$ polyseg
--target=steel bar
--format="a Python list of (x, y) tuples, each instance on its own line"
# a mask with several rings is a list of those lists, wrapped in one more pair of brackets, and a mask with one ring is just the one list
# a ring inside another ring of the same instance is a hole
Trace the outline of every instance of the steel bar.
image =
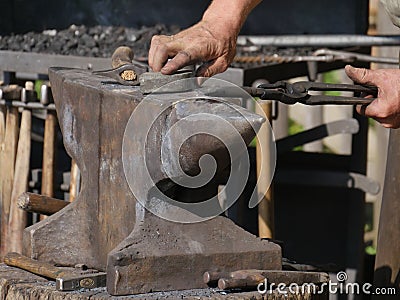
[(351, 118), (349, 119), (344, 119), (324, 124), (304, 131), (278, 140), (276, 144), (278, 153), (282, 154), (286, 152), (292, 151), (293, 148), (322, 139), (326, 137), (331, 136), (338, 134), (353, 134), (357, 133), (359, 129), (359, 125), (356, 119)]
[(4, 71), (15, 72), (22, 72), (38, 74), (48, 74), (48, 67), (58, 66), (94, 70), (98, 70), (105, 69), (110, 67), (110, 60), (105, 58), (84, 57), (74, 56), (32, 53), (30, 53), (11, 51), (0, 51), (0, 69)]
[(20, 107), (30, 109), (37, 109), (52, 110), (54, 111), (55, 110), (55, 106), (54, 104), (44, 105), (38, 102), (31, 102), (25, 103), (21, 101), (9, 101), (2, 99), (0, 101), (0, 105), (5, 105), (13, 107)]
[(400, 35), (378, 35), (374, 36), (362, 35), (349, 35), (345, 34), (341, 35), (335, 35), (288, 35), (266, 36), (239, 36), (237, 43), (239, 45), (245, 45), (249, 43), (256, 45), (261, 45), (279, 47), (347, 47), (358, 46), (362, 47), (379, 46), (400, 46)]
[(276, 171), (274, 180), (278, 184), (285, 184), (306, 186), (313, 187), (317, 186), (322, 187), (342, 188), (349, 189), (355, 189), (374, 195), (378, 194), (380, 187), (379, 183), (369, 178), (364, 175), (353, 172), (327, 171), (320, 171), (314, 170), (310, 171), (304, 170), (292, 170), (280, 169)]
[(389, 57), (376, 57), (369, 55), (361, 54), (353, 52), (342, 51), (338, 51), (327, 49), (318, 49), (310, 55), (306, 55), (304, 56), (300, 55), (286, 56), (287, 55), (282, 56), (277, 54), (275, 55), (263, 55), (241, 56), (237, 56), (234, 58), (234, 62), (241, 63), (257, 63), (261, 64), (270, 63), (285, 63), (308, 62), (322, 62), (329, 63), (337, 61), (341, 61), (350, 62), (359, 61), (375, 63), (398, 64), (398, 59)]
[(317, 49), (313, 54), (314, 56), (324, 58), (331, 57), (335, 60), (352, 61), (361, 61), (373, 63), (396, 64), (400, 63), (398, 58), (386, 57), (377, 57), (370, 55), (362, 54), (353, 52), (333, 50), (329, 49)]

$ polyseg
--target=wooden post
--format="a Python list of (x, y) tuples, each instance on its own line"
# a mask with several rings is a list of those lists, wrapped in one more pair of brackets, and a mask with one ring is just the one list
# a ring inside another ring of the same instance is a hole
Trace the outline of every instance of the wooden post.
[(1, 237), (0, 256), (4, 256), (6, 249), (6, 245), (8, 229), (8, 225), (10, 210), (10, 204), (14, 178), (15, 160), (18, 140), (19, 128), (19, 115), (18, 108), (14, 107), (7, 107), (6, 128), (4, 142), (4, 149), (1, 160), (1, 174), (2, 172), (1, 181)]
[(270, 173), (271, 159), (269, 149), (270, 149), (271, 131), (269, 127), (272, 121), (272, 101), (258, 101), (258, 105), (256, 105), (256, 113), (267, 117), (268, 120), (262, 126), (258, 133), (257, 138), (256, 154), (258, 186), (257, 184), (258, 195), (263, 197), (258, 206), (258, 218), (259, 236), (262, 238), (274, 238), (274, 208), (272, 186), (268, 188), (268, 184), (271, 182)]
[(27, 191), (28, 185), (29, 168), (31, 144), (31, 111), (28, 109), (24, 109), (22, 113), (20, 130), (17, 153), (15, 165), (15, 171), (11, 198), (10, 213), (8, 224), (7, 245), (7, 252), (15, 252), (22, 253), (22, 241), (23, 231), (27, 224), (27, 214), (25, 211), (18, 208), (17, 203), (19, 195)]
[[(45, 122), (45, 127), (43, 149), (43, 154), (42, 175), (41, 194), (49, 197), (53, 197), (54, 193), (54, 175), (55, 153), (55, 132), (56, 122), (57, 122), (55, 113), (48, 111), (47, 116)], [(41, 214), (41, 219), (45, 219), (45, 216)]]

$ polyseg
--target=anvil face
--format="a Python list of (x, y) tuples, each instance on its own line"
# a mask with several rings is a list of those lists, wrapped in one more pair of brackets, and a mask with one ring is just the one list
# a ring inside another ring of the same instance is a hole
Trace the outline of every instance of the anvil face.
[[(107, 271), (108, 292), (117, 295), (154, 291), (204, 287), (201, 276), (206, 270), (269, 269), (281, 269), (281, 255), (279, 246), (259, 239), (243, 230), (224, 217), (215, 217), (208, 210), (217, 208), (218, 201), (212, 201), (205, 211), (192, 208), (207, 203), (207, 197), (215, 199), (217, 185), (224, 181), (226, 168), (235, 171), (245, 169), (246, 161), (241, 155), (246, 152), (246, 146), (265, 119), (217, 97), (211, 97), (198, 90), (172, 93), (160, 93), (144, 97), (138, 88), (123, 86), (88, 71), (73, 69), (52, 68), (49, 73), (58, 116), (66, 150), (77, 163), (82, 173), (82, 188), (75, 202), (45, 220), (26, 229), (24, 239), (25, 254), (35, 258), (63, 265), (85, 264), (89, 267)], [(203, 181), (207, 184), (203, 187), (199, 186)]]

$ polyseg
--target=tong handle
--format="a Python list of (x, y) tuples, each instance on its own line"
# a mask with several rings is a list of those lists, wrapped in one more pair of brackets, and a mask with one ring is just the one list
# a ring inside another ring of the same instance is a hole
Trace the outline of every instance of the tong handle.
[(309, 96), (298, 102), (308, 105), (367, 105), (377, 98), (373, 98), (351, 97), (341, 96), (319, 95), (309, 95)]
[(377, 96), (378, 90), (376, 86), (365, 85), (339, 84), (326, 83), (316, 82), (305, 81), (301, 81), (292, 84), (294, 90), (300, 93), (310, 91), (345, 91), (365, 93), (370, 95)]

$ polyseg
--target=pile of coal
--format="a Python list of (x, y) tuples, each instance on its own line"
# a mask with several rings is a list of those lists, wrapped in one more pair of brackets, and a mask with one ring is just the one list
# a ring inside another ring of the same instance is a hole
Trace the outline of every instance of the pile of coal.
[(0, 50), (5, 50), (53, 54), (70, 55), (96, 57), (110, 57), (116, 48), (123, 45), (131, 47), (133, 49), (136, 58), (147, 56), (152, 36), (158, 34), (176, 34), (180, 29), (176, 26), (168, 26), (160, 24), (150, 27), (133, 28), (97, 25), (92, 27), (72, 25), (68, 28), (63, 30), (45, 30), (41, 33), (35, 32), (28, 32), (23, 34), (4, 36), (0, 36)]

